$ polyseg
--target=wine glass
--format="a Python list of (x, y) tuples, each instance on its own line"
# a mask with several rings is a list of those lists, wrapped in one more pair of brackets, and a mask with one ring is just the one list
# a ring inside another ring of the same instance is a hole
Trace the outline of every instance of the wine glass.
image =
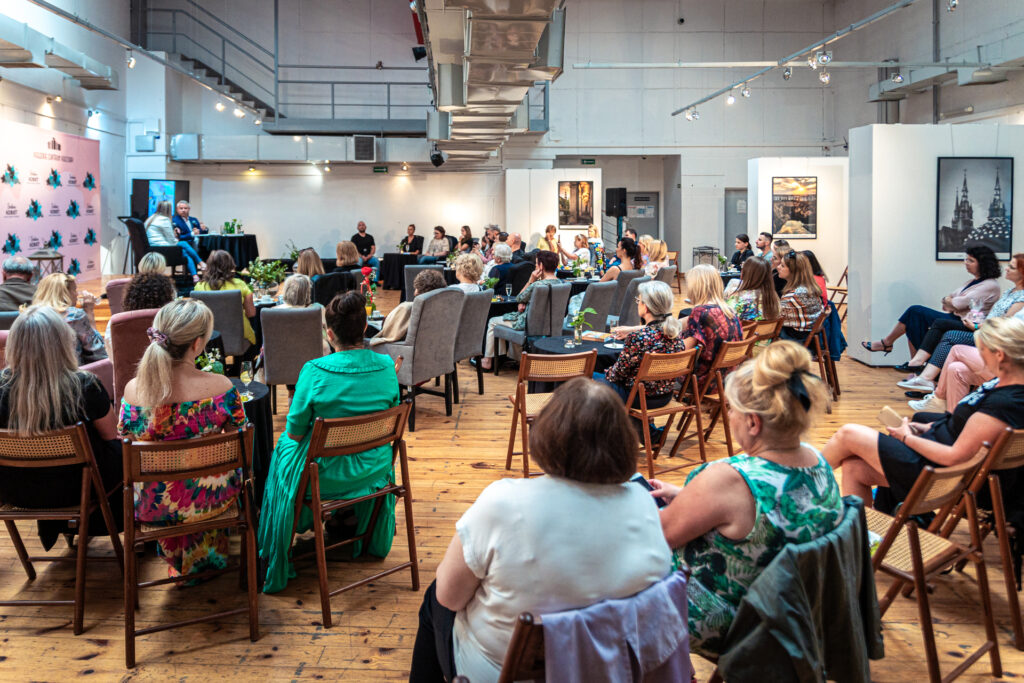
[(512, 285), (510, 284), (506, 284), (505, 287), (506, 296), (507, 298), (511, 298), (512, 292)]
[(253, 380), (253, 370), (251, 361), (243, 361), (241, 366), (240, 379), (245, 389), (243, 396), (247, 399), (253, 399), (253, 394), (248, 390), (249, 386)]

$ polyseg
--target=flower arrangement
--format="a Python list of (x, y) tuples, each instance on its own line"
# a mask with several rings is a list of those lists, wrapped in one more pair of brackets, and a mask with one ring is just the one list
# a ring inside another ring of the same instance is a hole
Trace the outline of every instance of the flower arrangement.
[(597, 269), (599, 273), (603, 274), (604, 270), (604, 248), (602, 244), (598, 243), (595, 248), (596, 254), (596, 261)]
[(489, 277), (484, 282), (484, 289), (494, 289), (500, 279), (497, 277)]
[(360, 290), (363, 294), (365, 298), (367, 314), (368, 318), (376, 309), (375, 299), (376, 285), (372, 277), (373, 269), (365, 265), (360, 271), (363, 276), (363, 280), (360, 284)]
[(230, 221), (225, 221), (223, 225), (223, 234), (243, 234), (243, 224), (235, 218)]
[(216, 349), (210, 349), (201, 354), (196, 357), (196, 365), (201, 371), (224, 375), (224, 367), (220, 352)]
[(293, 240), (288, 240), (285, 247), (288, 251), (288, 258), (296, 262), (301, 251), (301, 250), (294, 242)]
[(446, 256), (447, 267), (454, 268), (455, 262), (459, 255), (459, 251), (452, 251)]
[(585, 316), (588, 314), (596, 315), (596, 311), (592, 308), (588, 307), (588, 308), (580, 310), (577, 314), (573, 316), (570, 322), (570, 326), (574, 328), (574, 340), (578, 345), (582, 340), (582, 328), (585, 326), (592, 329), (594, 327), (587, 321)]
[(272, 261), (264, 262), (258, 257), (250, 262), (247, 269), (250, 277), (256, 285), (266, 288), (272, 287), (284, 280), (287, 274), (287, 269), (285, 265), (282, 261)]
[(718, 253), (717, 258), (720, 270), (724, 270), (728, 263), (728, 259), (724, 256)]
[(587, 259), (579, 257), (571, 262), (571, 267), (574, 277), (580, 277), (589, 265)]

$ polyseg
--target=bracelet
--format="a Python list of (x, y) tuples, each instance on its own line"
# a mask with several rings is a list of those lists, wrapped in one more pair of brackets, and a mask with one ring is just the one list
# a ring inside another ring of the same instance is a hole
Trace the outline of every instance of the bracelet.
[(906, 440), (911, 434), (908, 433), (903, 437), (902, 442), (905, 446), (906, 444)]

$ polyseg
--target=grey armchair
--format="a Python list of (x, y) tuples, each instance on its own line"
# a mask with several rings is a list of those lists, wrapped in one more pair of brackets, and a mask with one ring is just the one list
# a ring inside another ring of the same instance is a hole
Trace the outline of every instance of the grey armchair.
[[(550, 336), (561, 331), (571, 291), (571, 284), (567, 283), (549, 284), (545, 282), (536, 284), (527, 309), (527, 317), (525, 330), (515, 330), (509, 327), (499, 325), (494, 328), (494, 340), (496, 345), (499, 340), (522, 347), (526, 347), (528, 340), (533, 337)], [(494, 362), (495, 375), (498, 374), (500, 363), (497, 357)]]
[[(584, 329), (603, 332), (605, 328), (610, 309), (618, 287), (617, 281), (609, 281), (607, 282), (596, 282), (589, 285), (585, 291), (580, 307), (581, 311), (591, 307), (595, 312), (586, 314), (583, 319), (591, 326)], [(567, 325), (562, 328), (562, 334), (573, 334), (573, 329)]]
[(443, 277), (444, 273), (444, 265), (406, 265), (404, 269), (405, 280), (404, 289), (404, 297), (401, 301), (412, 301), (414, 298), (414, 281), (416, 276), (421, 272), (428, 270), (437, 270)]
[(277, 414), (277, 384), (295, 385), (304, 363), (323, 355), (322, 309), (318, 307), (302, 308), (269, 308), (262, 310), (260, 315), (263, 333), (263, 346), (265, 382), (270, 389), (272, 412)]
[[(453, 360), (456, 366), (452, 373), (452, 380), (454, 403), (460, 403), (457, 363), (468, 358), (480, 358), (484, 351), (485, 337), (491, 300), (495, 290), (488, 289), (484, 291), (464, 294), (464, 300), (455, 343)], [(478, 360), (476, 367), (478, 386), (478, 393), (482, 395), (484, 391), (483, 373)]]
[[(415, 297), (407, 334), (404, 341), (376, 346), (374, 350), (389, 355), (394, 359), (403, 358), (403, 362), (397, 373), (399, 384), (406, 387), (406, 396), (412, 400), (409, 422), (410, 431), (415, 431), (416, 395), (423, 393), (444, 397), (446, 415), (451, 416), (452, 390), (450, 376), (454, 369), (454, 349), (458, 327), (451, 322), (460, 319), (465, 294), (461, 290), (444, 288)], [(444, 392), (428, 389), (421, 386), (431, 379), (445, 376)]]
[(637, 311), (635, 300), (639, 285), (652, 279), (648, 276), (642, 275), (643, 276), (630, 279), (620, 303), (620, 308), (617, 315), (608, 317), (608, 326), (633, 326), (641, 324), (641, 320)]
[(210, 308), (214, 315), (214, 328), (220, 332), (224, 345), (224, 353), (228, 356), (242, 356), (251, 346), (250, 342), (245, 338), (243, 320), (244, 316), (243, 303), (239, 290), (207, 291), (192, 290), (189, 296), (202, 302)]
[(9, 330), (19, 315), (19, 311), (4, 311), (0, 313), (0, 330)]
[(673, 266), (667, 266), (659, 269), (654, 278), (655, 280), (664, 282), (671, 287), (674, 286), (676, 279), (677, 267)]
[(624, 294), (629, 284), (633, 279), (644, 276), (643, 270), (621, 270), (617, 278), (618, 287), (610, 309), (610, 314), (614, 316), (617, 315), (621, 308)]

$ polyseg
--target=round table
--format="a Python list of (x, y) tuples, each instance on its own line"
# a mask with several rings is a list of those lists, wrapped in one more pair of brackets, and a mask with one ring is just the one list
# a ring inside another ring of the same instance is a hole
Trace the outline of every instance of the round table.
[(197, 250), (201, 258), (206, 259), (213, 250), (222, 250), (228, 252), (233, 258), (239, 270), (245, 269), (251, 261), (259, 256), (256, 236), (252, 234), (243, 234), (239, 235), (199, 235)]
[(509, 297), (502, 295), (495, 295), (492, 299), (489, 308), (488, 319), (495, 317), (500, 317), (507, 313), (516, 312), (518, 309), (518, 303), (515, 296)]
[(405, 265), (416, 265), (418, 261), (418, 256), (412, 254), (402, 253), (386, 253), (382, 255), (381, 263), (380, 278), (383, 282), (382, 289), (395, 290), (404, 290), (405, 274)]
[[(253, 426), (253, 440), (252, 467), (255, 495), (255, 507), (259, 509), (274, 447), (273, 426), (269, 388), (264, 384), (253, 381), (248, 385), (248, 391), (254, 395), (252, 399), (244, 402), (243, 406), (247, 419)], [(231, 382), (240, 394), (246, 390), (239, 378), (231, 378)]]
[(584, 340), (573, 348), (565, 348), (565, 341), (574, 338), (570, 335), (560, 336), (542, 337), (532, 343), (533, 350), (539, 353), (560, 355), (580, 353), (592, 350), (597, 350), (597, 357), (595, 372), (603, 372), (614, 364), (621, 352), (621, 348), (612, 349), (605, 346), (605, 342), (588, 341)]
[(738, 279), (741, 275), (739, 271), (730, 271), (726, 272), (720, 272), (723, 284), (723, 288), (727, 286), (734, 279)]

